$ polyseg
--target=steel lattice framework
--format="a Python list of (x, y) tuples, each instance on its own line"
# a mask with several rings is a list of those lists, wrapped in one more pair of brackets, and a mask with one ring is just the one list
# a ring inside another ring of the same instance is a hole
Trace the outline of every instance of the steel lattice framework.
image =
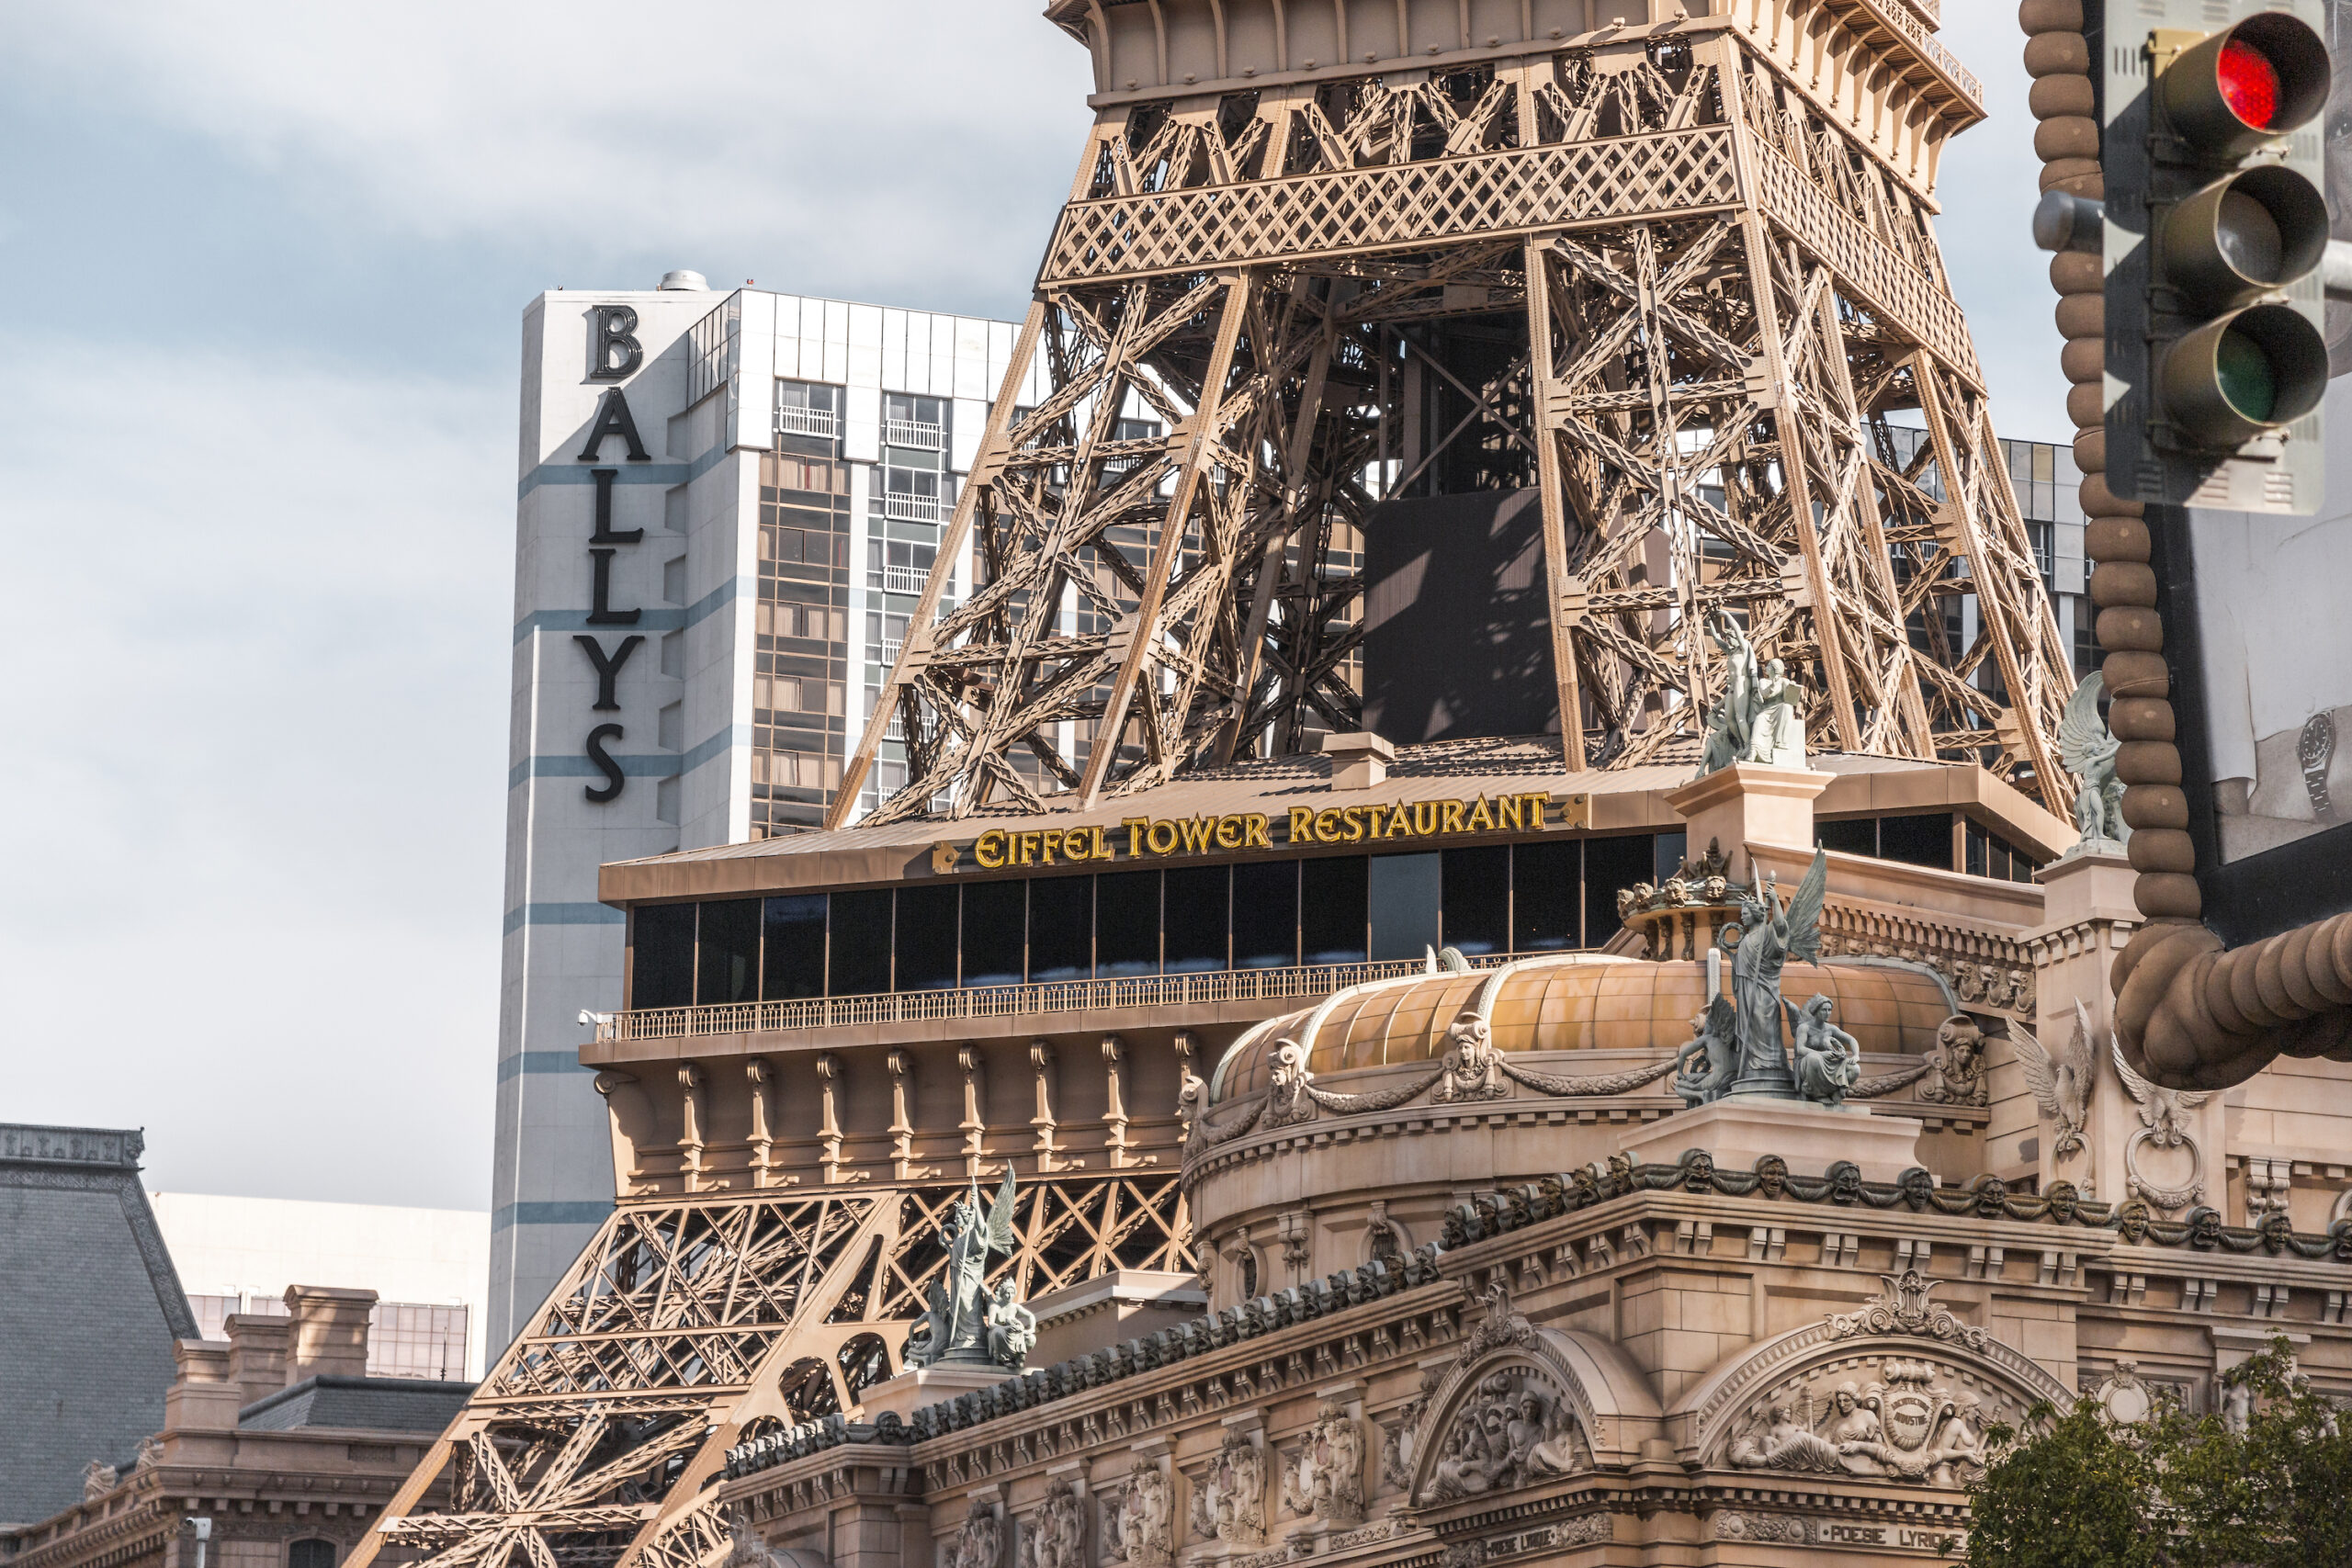
[[(1696, 729), (1723, 677), (1702, 615), (1722, 605), (1807, 683), (1815, 749), (1978, 761), (2066, 811), (2053, 739), (2072, 671), (1991, 426), (1981, 372), (1940, 259), (1920, 177), (1797, 88), (1784, 59), (1761, 45), (1766, 0), (1741, 0), (1758, 20), (1656, 26), (1634, 39), (1479, 67), (1332, 78), (1304, 88), (1114, 104), (1102, 110), (1050, 242), (1010, 370), (897, 662), (831, 809), (841, 824), (885, 740), (903, 743), (908, 781), (872, 820), (1128, 794), (1195, 766), (1300, 749), (1320, 732), (1360, 728), (1361, 575), (1347, 554), (1379, 499), (1408, 491), (1446, 445), (1481, 444), (1492, 484), (1540, 486), (1554, 673), (1567, 769), (1641, 764)], [(1468, 412), (1408, 469), (1398, 367), (1419, 356)], [(1468, 378), (1421, 345), (1432, 325), (1502, 320), (1517, 336), (1498, 372)], [(1119, 415), (1140, 399), (1167, 434), (1121, 440)], [(968, 542), (976, 588), (951, 604), (947, 587)], [(1049, 393), (1032, 408), (1014, 402), (1041, 355)]]
[[(623, 1202), (390, 1505), (351, 1567), (367, 1568), (379, 1557), (442, 1568), (710, 1568), (730, 1543), (711, 1489), (729, 1447), (763, 1430), (848, 1409), (865, 1384), (899, 1371), (898, 1348), (946, 1258), (938, 1240), (946, 1210), (967, 1190), (956, 1185), (851, 1186), (639, 1200)], [(989, 1276), (1012, 1279), (1023, 1299), (1116, 1269), (1189, 1270), (1195, 1267), (1177, 1175), (1134, 1170), (1086, 1179), (1047, 1177), (1023, 1184), (1016, 1226), (1019, 1247)], [(423, 1511), (422, 1499), (444, 1478), (451, 1502), (447, 1511)]]

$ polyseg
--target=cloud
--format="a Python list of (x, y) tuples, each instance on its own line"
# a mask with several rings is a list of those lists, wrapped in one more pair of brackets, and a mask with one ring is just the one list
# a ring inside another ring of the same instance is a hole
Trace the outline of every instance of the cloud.
[(0, 940), (11, 955), (5, 1029), (14, 1043), (11, 1114), (21, 1119), (151, 1127), (150, 1181), (162, 1186), (462, 1205), (483, 1201), (495, 1034), (508, 607), (511, 591), (511, 393), (398, 377), (369, 378), (217, 357), (91, 352), (70, 339), (14, 339), (0, 345), (19, 373), (0, 390), (0, 459), (11, 476), (14, 627), (28, 676), (0, 688), (0, 724), (18, 741), (0, 786), (12, 897), (0, 904)]
[(594, 254), (635, 254), (650, 236), (670, 236), (681, 254), (756, 243), (797, 288), (899, 297), (966, 272), (1024, 290), (1054, 208), (1066, 193), (1089, 117), (1086, 52), (1024, 6), (996, 0), (897, 0), (886, 6), (684, 4), (654, 12), (614, 4), (468, 4), (436, 0), (393, 8), (321, 6), (303, 0), (130, 1), (126, 4), (17, 11), (0, 25), (0, 78), (13, 93), (107, 106), (166, 130), (202, 137), (295, 187), (322, 210), (413, 240), (510, 244), (526, 232)]
[(2033, 122), (2026, 107), (2029, 83), (2021, 63), (2023, 39), (2012, 7), (1961, 1), (1946, 6), (1941, 39), (1980, 78), (1986, 93), (1988, 118), (1954, 140), (1941, 161), (1937, 196), (1943, 210), (1937, 228), (1956, 296), (1965, 311), (1993, 393), (1995, 424), (2004, 436), (2070, 443), (2075, 430), (2064, 409), (2066, 389), (2056, 362), (2062, 341), (2055, 329), (2047, 256), (2033, 248), (2029, 229), (2041, 165), (2032, 150)]
[[(642, 286), (672, 265), (811, 293), (1001, 314), (1020, 310), (1089, 120), (1085, 54), (1020, 0), (897, 0), (883, 6), (419, 5), (370, 10), (277, 0), (123, 0), (106, 6), (0, 7), (0, 126), (39, 151), (0, 195), (0, 266), (20, 302), (0, 391), (0, 459), (10, 476), (11, 614), (24, 672), (0, 691), (12, 765), (0, 778), (0, 839), (14, 897), (0, 905), (16, 1117), (151, 1127), (150, 1177), (158, 1186), (402, 1202), (485, 1204), (492, 1100), (512, 587), (515, 320), (536, 288)], [(2065, 438), (2045, 263), (2026, 239), (2036, 179), (2012, 13), (1955, 2), (1944, 37), (1985, 81), (1996, 114), (1946, 153), (1939, 234), (2009, 434)]]

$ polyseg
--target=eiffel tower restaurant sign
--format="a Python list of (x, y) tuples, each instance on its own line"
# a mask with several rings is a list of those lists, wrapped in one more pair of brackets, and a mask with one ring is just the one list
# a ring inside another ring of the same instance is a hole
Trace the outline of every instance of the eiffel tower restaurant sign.
[[(967, 845), (943, 842), (934, 852), (933, 865), (944, 873), (969, 865), (987, 870), (1023, 866), (1196, 856), (1290, 847), (1348, 845), (1404, 839), (1475, 837), (1587, 824), (1589, 797), (1530, 792), (1462, 797), (1443, 796), (1357, 806), (1289, 808), (1286, 820), (1256, 811), (1179, 818), (1125, 818), (1116, 824), (984, 831)], [(1284, 835), (1281, 846), (1271, 836), (1279, 829)]]

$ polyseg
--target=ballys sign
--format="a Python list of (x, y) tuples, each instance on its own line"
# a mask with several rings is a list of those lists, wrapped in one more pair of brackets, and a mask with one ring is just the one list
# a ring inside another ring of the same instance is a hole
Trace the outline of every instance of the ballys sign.
[(1126, 818), (1114, 825), (1026, 829), (989, 829), (967, 844), (943, 842), (933, 846), (933, 867), (943, 874), (968, 866), (982, 869), (1186, 857), (1292, 847), (1355, 845), (1421, 839), (1475, 837), (1589, 824), (1589, 795), (1529, 792), (1317, 807), (1292, 807), (1283, 817), (1257, 811), (1183, 818)]

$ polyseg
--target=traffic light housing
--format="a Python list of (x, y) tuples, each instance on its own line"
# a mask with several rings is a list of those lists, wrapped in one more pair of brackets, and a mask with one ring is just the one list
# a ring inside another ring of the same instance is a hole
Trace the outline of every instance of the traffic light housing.
[(2103, 51), (2107, 484), (2120, 499), (2247, 512), (2312, 514), (2322, 502), (2322, 402), (2328, 374), (2322, 268), (2328, 240), (2320, 119), (2331, 79), (2321, 0), (2295, 0), (2257, 9), (2260, 0), (2141, 0), (2109, 6)]

